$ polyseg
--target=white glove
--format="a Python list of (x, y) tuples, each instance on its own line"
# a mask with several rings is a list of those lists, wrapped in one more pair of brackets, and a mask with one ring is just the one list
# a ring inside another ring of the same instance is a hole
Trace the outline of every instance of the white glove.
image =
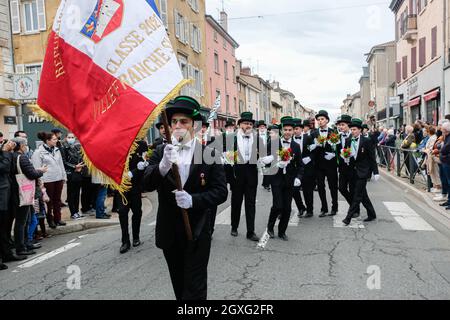
[(142, 161), (144, 162), (139, 162), (137, 165), (137, 169), (141, 171), (145, 169), (149, 164), (147, 161)]
[(165, 177), (172, 167), (172, 165), (178, 161), (178, 153), (176, 147), (170, 144), (169, 144), (165, 147), (163, 157), (159, 165), (159, 169), (162, 176)]
[(188, 209), (192, 208), (193, 204), (192, 203), (192, 196), (185, 191), (184, 190), (182, 191), (173, 191), (175, 194), (176, 201), (178, 206), (183, 209)]
[(267, 156), (260, 159), (261, 162), (265, 165), (271, 164), (274, 160), (274, 156), (270, 155), (272, 156)]
[(133, 177), (133, 175), (131, 171), (128, 172), (128, 176), (131, 180)]
[(306, 165), (312, 161), (313, 160), (309, 157), (305, 157), (307, 158), (303, 158), (302, 160), (305, 165)]
[(289, 162), (285, 161), (280, 161), (277, 163), (277, 167), (281, 169), (284, 169), (288, 166)]
[(300, 187), (301, 185), (301, 180), (297, 178), (295, 178), (294, 183), (294, 187)]
[(328, 161), (333, 159), (334, 157), (335, 159), (335, 155), (334, 153), (326, 152), (325, 159), (328, 160)]
[(312, 144), (308, 146), (308, 148), (310, 151), (314, 151), (317, 147), (317, 145), (316, 144)]
[(380, 176), (381, 175), (377, 174), (373, 176), (373, 181), (377, 182), (378, 180), (379, 182), (380, 177)]

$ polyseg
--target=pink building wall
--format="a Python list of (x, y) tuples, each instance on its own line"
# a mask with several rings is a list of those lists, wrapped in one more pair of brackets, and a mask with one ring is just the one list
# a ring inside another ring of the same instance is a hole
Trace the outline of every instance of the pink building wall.
[[(207, 63), (207, 74), (206, 81), (208, 82), (211, 105), (209, 108), (213, 106), (216, 99), (216, 91), (219, 90), (221, 95), (221, 106), (219, 110), (218, 122), (216, 124), (220, 127), (224, 126), (226, 118), (226, 109), (227, 94), (229, 97), (228, 118), (238, 119), (239, 100), (237, 78), (236, 80), (237, 64), (235, 53), (235, 45), (237, 48), (237, 43), (231, 41), (224, 36), (225, 31), (211, 16), (207, 16), (206, 31)], [(215, 53), (218, 57), (218, 73), (216, 70)], [(227, 73), (225, 73), (225, 61), (227, 61)]]

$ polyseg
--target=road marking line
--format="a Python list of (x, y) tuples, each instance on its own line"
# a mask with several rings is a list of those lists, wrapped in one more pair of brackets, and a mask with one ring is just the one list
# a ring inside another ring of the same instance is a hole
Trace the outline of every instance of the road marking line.
[(52, 251), (39, 257), (33, 259), (29, 261), (18, 266), (19, 269), (29, 268), (47, 260), (57, 255), (67, 251), (80, 245), (82, 243), (72, 243)]
[(263, 235), (255, 248), (260, 249), (264, 250), (270, 238), (269, 234), (267, 233), (267, 229), (266, 229)]
[(156, 220), (154, 221), (147, 226), (155, 226), (156, 224)]
[(429, 224), (418, 214), (404, 202), (383, 202), (383, 203), (403, 230), (412, 231), (435, 231), (435, 229)]
[[(229, 206), (220, 213), (221, 214), (216, 215), (216, 218), (215, 225), (231, 225), (231, 206)], [(245, 208), (241, 209), (241, 218), (243, 217), (245, 213)]]
[(333, 227), (338, 228), (346, 228), (361, 229), (365, 229), (365, 227), (361, 219), (361, 218), (356, 219), (352, 219), (350, 225), (346, 226), (342, 221), (346, 218), (348, 212), (349, 206), (349, 204), (345, 201), (339, 201), (339, 209), (337, 215), (333, 217)]

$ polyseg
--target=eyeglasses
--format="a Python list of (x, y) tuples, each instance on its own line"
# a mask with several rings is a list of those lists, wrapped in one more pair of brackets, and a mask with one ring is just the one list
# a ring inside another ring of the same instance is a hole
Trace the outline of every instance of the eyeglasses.
[(180, 119), (171, 119), (171, 125), (173, 125), (173, 126), (178, 124), (179, 123), (184, 126), (185, 126), (191, 123), (192, 120), (187, 118), (184, 118)]

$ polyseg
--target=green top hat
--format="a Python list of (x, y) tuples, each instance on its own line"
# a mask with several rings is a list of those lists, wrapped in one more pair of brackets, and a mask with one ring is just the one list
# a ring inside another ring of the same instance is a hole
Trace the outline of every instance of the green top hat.
[(268, 129), (269, 131), (274, 130), (279, 130), (279, 126), (277, 124), (273, 124), (269, 126)]
[(253, 118), (253, 114), (250, 112), (243, 112), (241, 115), (241, 117), (238, 121), (238, 125), (242, 123), (243, 122), (253, 122), (251, 123), (255, 124), (255, 120)]
[(173, 100), (168, 103), (166, 107), (166, 112), (169, 124), (173, 115), (177, 113), (181, 113), (187, 115), (195, 121), (203, 121), (203, 118), (200, 113), (200, 104), (194, 98), (187, 96), (179, 96)]
[(316, 114), (315, 118), (318, 119), (320, 117), (324, 117), (328, 119), (329, 122), (330, 119), (327, 111), (323, 110), (321, 110)]
[(361, 129), (363, 125), (363, 121), (361, 119), (357, 118), (353, 118), (350, 125), (351, 129), (353, 127), (357, 127)]
[(367, 124), (363, 124), (362, 127), (362, 129), (365, 129), (369, 130), (369, 128)]
[(284, 128), (286, 126), (290, 126), (295, 127), (295, 123), (293, 118), (291, 116), (288, 116), (281, 118), (281, 127)]
[(311, 129), (311, 123), (309, 119), (307, 119), (303, 121), (303, 127), (310, 127)]
[(261, 120), (257, 122), (256, 125), (258, 127), (262, 126), (266, 126), (267, 128), (267, 125), (264, 120)]
[(344, 115), (346, 114), (342, 115), (341, 115), (336, 122), (336, 124), (343, 123), (351, 124), (352, 120), (352, 117), (348, 115)]

